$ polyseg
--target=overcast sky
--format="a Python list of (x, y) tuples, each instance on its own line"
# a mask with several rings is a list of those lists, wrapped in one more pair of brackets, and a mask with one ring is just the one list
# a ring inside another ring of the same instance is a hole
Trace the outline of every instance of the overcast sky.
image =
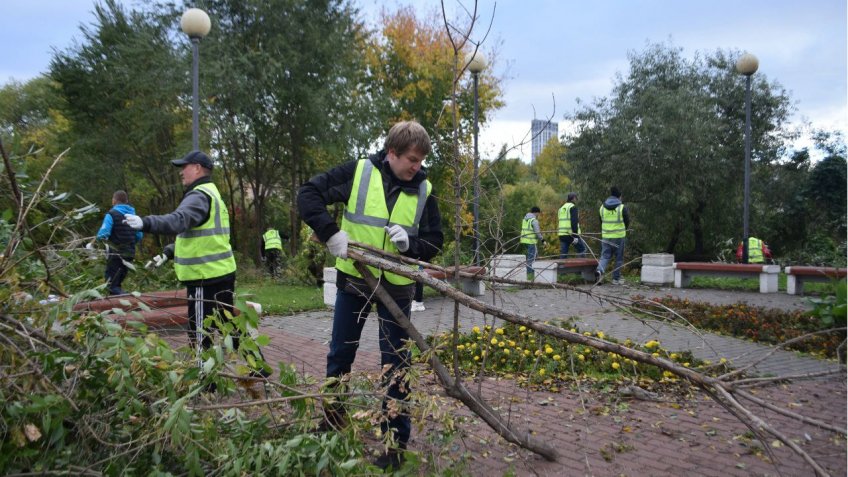
[[(478, 6), (483, 24), (493, 23), (486, 50), (497, 44), (498, 56), (493, 66), (495, 73), (505, 78), (504, 89), (506, 105), (481, 132), (481, 156), (493, 156), (504, 142), (517, 143), (528, 132), (531, 119), (552, 117), (562, 125), (563, 116), (574, 111), (577, 98), (587, 101), (610, 94), (616, 72), (626, 73), (628, 51), (642, 51), (648, 42), (669, 42), (684, 49), (685, 56), (692, 57), (696, 51), (712, 52), (718, 49), (737, 49), (754, 53), (760, 60), (759, 74), (786, 87), (798, 107), (793, 122), (809, 121), (816, 127), (841, 130), (848, 135), (847, 82), (848, 84), (846, 0), (565, 0), (480, 0)], [(79, 24), (91, 22), (94, 0), (2, 0), (3, 27), (0, 31), (0, 84), (13, 79), (24, 82), (47, 70), (53, 48), (65, 49), (79, 36)], [(393, 8), (399, 2), (388, 0), (356, 0), (369, 17), (383, 5)], [(436, 0), (400, 0), (430, 12), (441, 4)], [(453, 0), (444, 0), (450, 16), (457, 13), (457, 3)], [(529, 159), (529, 145), (515, 154)]]

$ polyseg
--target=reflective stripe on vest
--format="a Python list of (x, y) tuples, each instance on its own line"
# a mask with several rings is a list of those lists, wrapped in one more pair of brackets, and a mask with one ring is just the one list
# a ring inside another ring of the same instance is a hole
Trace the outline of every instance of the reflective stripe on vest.
[(536, 233), (532, 225), (533, 221), (537, 219), (534, 217), (529, 218), (524, 218), (522, 224), (522, 234), (520, 239), (520, 243), (525, 244), (535, 244), (538, 242)]
[(624, 238), (626, 235), (626, 230), (623, 219), (623, 211), (624, 205), (620, 204), (616, 209), (610, 210), (602, 205), (600, 208), (601, 228), (602, 232), (602, 238)]
[[(368, 159), (358, 160), (350, 197), (344, 213), (341, 229), (347, 232), (351, 241), (361, 242), (394, 253), (398, 253), (397, 247), (387, 238), (384, 226), (399, 225), (405, 229), (410, 237), (417, 237), (424, 207), (432, 189), (432, 185), (428, 180), (422, 181), (417, 194), (401, 191), (390, 215), (388, 211), (381, 172), (375, 169), (373, 163)], [(385, 276), (388, 282), (397, 285), (408, 285), (414, 281), (392, 273), (369, 267), (375, 277)], [(352, 260), (337, 258), (335, 267), (344, 273), (361, 278), (361, 274), (355, 268)]]
[(754, 237), (749, 237), (748, 244), (748, 263), (764, 263), (764, 257), (762, 249), (762, 241)]
[[(571, 215), (570, 212), (575, 205), (574, 203), (567, 202), (558, 210), (558, 235), (561, 236), (572, 235)], [(577, 233), (581, 234), (579, 223)]]
[(280, 235), (278, 231), (273, 229), (267, 231), (263, 234), (263, 238), (265, 245), (265, 250), (274, 249), (282, 250), (282, 243)]
[(210, 197), (210, 212), (207, 221), (178, 235), (176, 240), (174, 255), (175, 271), (178, 279), (183, 282), (221, 277), (236, 271), (236, 265), (230, 242), (228, 212), (217, 188), (213, 183), (204, 183), (197, 186), (192, 190), (198, 190)]

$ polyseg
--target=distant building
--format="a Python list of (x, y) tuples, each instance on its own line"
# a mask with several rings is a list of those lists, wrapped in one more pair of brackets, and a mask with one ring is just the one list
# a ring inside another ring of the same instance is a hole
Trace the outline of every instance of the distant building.
[(535, 159), (542, 151), (551, 138), (558, 138), (558, 123), (554, 122), (549, 122), (545, 120), (538, 120), (534, 119), (531, 124), (532, 134), (532, 140), (531, 163), (535, 163)]

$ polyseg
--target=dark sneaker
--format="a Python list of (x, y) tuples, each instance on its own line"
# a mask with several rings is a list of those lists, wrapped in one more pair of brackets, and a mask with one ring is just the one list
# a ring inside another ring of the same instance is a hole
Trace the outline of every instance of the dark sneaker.
[(390, 449), (376, 458), (372, 463), (377, 467), (384, 470), (392, 469), (397, 470), (400, 468), (404, 460), (403, 451), (395, 449)]

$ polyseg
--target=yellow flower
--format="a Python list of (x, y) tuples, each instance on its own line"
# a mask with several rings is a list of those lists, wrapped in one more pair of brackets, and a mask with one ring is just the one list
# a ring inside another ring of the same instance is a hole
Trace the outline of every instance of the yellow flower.
[(561, 360), (561, 356), (558, 354), (557, 354), (553, 356), (553, 358), (556, 362), (557, 361)]
[(576, 333), (577, 332), (576, 328), (571, 328), (569, 331), (573, 333)]
[(524, 325), (520, 326), (519, 331), (522, 332), (526, 331), (527, 330), (526, 326), (522, 326)]
[(539, 375), (541, 376), (545, 375), (545, 369), (540, 369), (539, 371)]
[(688, 362), (684, 362), (683, 365), (685, 367), (689, 367), (690, 365), (690, 363)]
[(503, 335), (504, 334), (504, 330), (501, 328), (497, 328), (495, 331), (495, 333), (499, 335)]
[(663, 377), (666, 378), (671, 378), (675, 376), (674, 373), (671, 372), (666, 370), (667, 371), (663, 371)]
[(482, 350), (480, 354), (483, 357), (485, 357), (487, 353), (485, 350)]
[(525, 349), (523, 353), (525, 356), (529, 356), (531, 355), (531, 351), (529, 349)]
[(500, 361), (501, 363), (505, 363), (506, 362), (505, 358), (501, 358)]
[(725, 364), (727, 361), (727, 359), (725, 358), (721, 358), (720, 360), (720, 364)]
[(536, 350), (534, 354), (536, 356), (540, 356), (542, 353), (542, 351), (540, 350)]
[(673, 360), (675, 360), (680, 356), (676, 353), (672, 353), (670, 356), (670, 358)]
[(478, 361), (480, 360), (480, 356), (476, 355), (473, 358), (474, 361)]
[(484, 329), (488, 331), (489, 330), (491, 330), (491, 326), (489, 325), (485, 325)]
[(507, 348), (508, 349), (504, 349), (503, 352), (505, 355), (509, 355), (510, 354), (510, 350)]
[(515, 347), (516, 344), (515, 341), (511, 340), (508, 341), (510, 347)]
[(474, 334), (479, 334), (481, 330), (480, 329), (478, 326), (474, 326), (472, 329), (472, 332), (476, 333)]
[(505, 342), (504, 341), (500, 341), (497, 343), (498, 347), (503, 347), (505, 346)]
[(591, 336), (591, 333), (587, 331), (582, 334), (585, 336)]
[(493, 345), (497, 345), (498, 341), (497, 338), (492, 338), (490, 341), (491, 344)]
[(553, 352), (553, 348), (549, 347), (546, 347), (545, 349), (545, 353), (548, 354), (552, 354)]
[(648, 349), (652, 349), (657, 348), (660, 344), (658, 341), (654, 340), (650, 340), (643, 346)]
[(656, 358), (660, 357), (659, 356), (659, 353), (654, 352), (653, 354), (652, 352), (652, 356)]
[(462, 344), (461, 344), (457, 346), (457, 349), (460, 351), (464, 350), (465, 348), (466, 347)]
[(613, 362), (612, 365), (611, 365), (614, 370), (618, 370), (620, 368), (620, 364), (617, 362)]
[(602, 331), (598, 331), (596, 334), (597, 337), (601, 339), (602, 339), (606, 336), (605, 335)]
[(585, 360), (585, 356), (582, 354), (580, 354), (577, 356), (579, 361), (583, 361)]

